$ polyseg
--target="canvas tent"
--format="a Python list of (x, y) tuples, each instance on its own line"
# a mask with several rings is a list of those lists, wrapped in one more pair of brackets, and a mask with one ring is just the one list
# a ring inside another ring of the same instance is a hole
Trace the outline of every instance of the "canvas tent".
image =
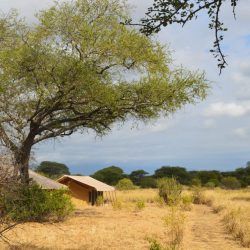
[(106, 198), (111, 201), (115, 200), (115, 188), (95, 179), (89, 176), (75, 176), (65, 175), (59, 179), (58, 178), (58, 182), (62, 184), (67, 185), (71, 192), (73, 197), (81, 200), (88, 204), (94, 205), (96, 202), (97, 197), (100, 196), (104, 197), (104, 193), (105, 193)]

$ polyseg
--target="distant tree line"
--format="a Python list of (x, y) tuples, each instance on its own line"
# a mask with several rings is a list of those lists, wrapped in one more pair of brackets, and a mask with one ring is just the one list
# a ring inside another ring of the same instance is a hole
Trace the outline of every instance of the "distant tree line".
[(170, 178), (173, 177), (177, 179), (181, 184), (190, 186), (194, 185), (199, 186), (203, 186), (211, 188), (216, 187), (222, 187), (227, 188), (234, 189), (242, 187), (246, 187), (250, 185), (250, 162), (247, 162), (246, 167), (237, 168), (233, 171), (223, 172), (217, 170), (187, 171), (186, 168), (177, 166), (163, 166), (155, 171), (153, 175), (149, 175), (149, 173), (142, 169), (137, 170), (133, 171), (129, 174), (125, 174), (122, 168), (115, 166), (111, 166), (97, 171), (91, 176), (94, 178), (104, 182), (110, 185), (116, 185), (121, 180), (125, 178), (130, 179), (134, 185), (139, 186), (143, 188), (155, 188), (157, 184), (157, 179), (166, 177)]
[[(149, 175), (149, 173), (142, 169), (135, 170), (128, 174), (124, 173), (123, 169), (117, 166), (110, 166), (97, 171), (91, 177), (113, 186), (116, 186), (120, 180), (125, 179), (131, 180), (134, 185), (143, 188), (155, 188), (157, 185), (157, 179), (174, 177), (178, 182), (184, 185), (191, 186), (193, 185), (198, 186), (203, 186), (211, 188), (216, 187), (221, 187), (233, 189), (250, 186), (250, 162), (247, 162), (245, 167), (238, 168), (233, 171), (222, 172), (217, 170), (188, 171), (186, 168), (178, 166), (163, 166), (155, 170), (154, 175)], [(69, 168), (64, 164), (55, 162), (45, 161), (40, 163), (40, 165), (36, 167), (36, 171), (53, 179), (57, 179), (63, 175), (69, 175), (70, 173)]]

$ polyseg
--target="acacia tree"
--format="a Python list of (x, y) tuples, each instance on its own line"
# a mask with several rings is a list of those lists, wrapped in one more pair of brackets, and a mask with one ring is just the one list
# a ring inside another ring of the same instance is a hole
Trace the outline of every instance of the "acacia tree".
[[(224, 25), (224, 24), (221, 20), (220, 14), (223, 7), (226, 3), (230, 2), (232, 7), (232, 11), (235, 18), (235, 8), (239, 0), (154, 0), (152, 7), (149, 7), (144, 18), (142, 18), (140, 24), (133, 24), (141, 26), (141, 31), (147, 35), (151, 35), (152, 33), (156, 33), (160, 31), (162, 27), (165, 27), (174, 23), (179, 24), (183, 26), (188, 22), (194, 19), (197, 19), (198, 15), (203, 11), (207, 12), (209, 19), (209, 23), (208, 25), (210, 29), (214, 30), (214, 40), (213, 47), (210, 51), (214, 56), (217, 60), (220, 73), (227, 63), (226, 59), (221, 47), (221, 43), (223, 39), (223, 32), (228, 30)], [(131, 24), (133, 19), (129, 19), (124, 23)]]
[[(33, 26), (29, 26), (14, 14), (2, 22), (2, 40), (0, 55), (0, 85), (2, 90), (0, 94), (0, 137), (3, 145), (12, 151), (15, 161), (15, 169), (19, 174), (23, 183), (29, 183), (28, 165), (32, 146), (50, 138), (68, 136), (77, 131), (84, 132), (89, 129), (95, 131), (97, 135), (102, 135), (111, 130), (112, 124), (130, 119), (145, 121), (156, 118), (162, 113), (166, 115), (174, 112), (185, 104), (194, 103), (206, 96), (207, 84), (202, 74), (189, 72), (183, 69), (170, 69), (170, 57), (160, 45), (130, 27), (119, 24), (128, 18), (126, 6), (115, 0), (76, 0), (76, 1), (57, 3), (49, 9), (41, 12), (37, 15), (38, 20)], [(11, 43), (5, 43), (11, 34)]]

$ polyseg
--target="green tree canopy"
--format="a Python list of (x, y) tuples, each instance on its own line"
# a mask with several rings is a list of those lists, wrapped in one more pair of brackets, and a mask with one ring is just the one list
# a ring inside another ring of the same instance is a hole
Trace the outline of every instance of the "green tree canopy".
[(162, 177), (172, 178), (172, 177), (177, 179), (181, 184), (189, 184), (190, 182), (190, 176), (188, 172), (187, 172), (185, 168), (176, 166), (164, 166), (156, 170), (155, 171), (155, 175), (154, 173), (155, 178), (164, 178)]
[(119, 181), (116, 186), (117, 189), (120, 190), (132, 190), (136, 188), (136, 186), (134, 186), (133, 182), (128, 178), (124, 178), (120, 180)]
[(84, 133), (88, 130), (93, 130), (98, 135), (103, 135), (110, 131), (114, 122), (123, 122), (129, 119), (146, 121), (158, 118), (161, 114), (168, 115), (181, 108), (186, 104), (197, 102), (205, 97), (208, 86), (202, 74), (190, 72), (181, 68), (173, 69), (170, 56), (163, 46), (131, 28), (120, 24), (128, 18), (126, 6), (117, 0), (74, 0), (57, 3), (50, 8), (39, 13), (37, 22), (31, 26), (20, 20), (14, 13), (10, 18), (0, 19), (3, 23), (0, 58), (0, 85), (2, 90), (0, 94), (0, 138), (2, 143), (11, 150), (15, 159), (15, 164), (20, 173), (22, 182), (28, 183), (29, 178), (28, 171), (29, 158), (33, 145), (48, 139), (67, 136), (77, 131)]
[(42, 161), (39, 166), (36, 168), (36, 172), (42, 173), (51, 178), (57, 178), (63, 175), (70, 175), (70, 173), (69, 169), (65, 164), (56, 162), (46, 161)]
[(136, 185), (140, 185), (141, 181), (143, 177), (149, 173), (143, 170), (134, 170), (136, 171), (132, 171), (129, 176), (129, 177), (133, 182)]
[(92, 177), (98, 180), (108, 184), (111, 185), (115, 185), (117, 184), (119, 180), (124, 179), (122, 178), (126, 177), (122, 169), (116, 166), (112, 166), (96, 171), (92, 176)]
[(140, 187), (143, 188), (156, 188), (157, 186), (157, 180), (151, 176), (146, 176), (142, 178), (140, 183)]
[(241, 183), (240, 182), (237, 178), (232, 176), (230, 176), (222, 178), (221, 183), (223, 188), (224, 187), (226, 189), (239, 189), (241, 187)]

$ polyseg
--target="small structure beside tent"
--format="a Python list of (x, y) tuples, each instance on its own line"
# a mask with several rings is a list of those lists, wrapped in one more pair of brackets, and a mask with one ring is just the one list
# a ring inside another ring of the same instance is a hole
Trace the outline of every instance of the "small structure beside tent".
[(100, 196), (104, 197), (104, 193), (106, 194), (105, 196), (107, 200), (111, 201), (111, 202), (115, 200), (115, 188), (95, 179), (89, 176), (75, 176), (65, 175), (59, 179), (58, 178), (58, 182), (62, 184), (67, 185), (71, 192), (73, 197), (80, 200), (85, 201), (85, 203), (93, 205), (97, 202), (96, 201), (97, 197)]
[(40, 186), (43, 189), (50, 190), (66, 188), (68, 187), (51, 179), (47, 177), (41, 175), (31, 170), (29, 170), (29, 175), (30, 179)]
[[(41, 175), (29, 169), (29, 179), (38, 185), (43, 189), (50, 190), (52, 190), (66, 188), (68, 187), (51, 179), (47, 177)], [(8, 161), (6, 162), (1, 161), (1, 158), (0, 161), (0, 173), (3, 172), (9, 175), (14, 175), (14, 166), (10, 163)]]

